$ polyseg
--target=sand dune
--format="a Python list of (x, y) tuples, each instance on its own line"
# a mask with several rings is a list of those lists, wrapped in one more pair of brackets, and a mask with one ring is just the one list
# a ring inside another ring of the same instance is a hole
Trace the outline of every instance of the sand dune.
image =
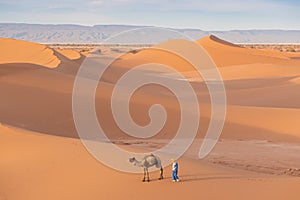
[(54, 55), (54, 51), (43, 45), (18, 40), (10, 39), (0, 38), (0, 56), (1, 54), (0, 60), (0, 64), (11, 63), (27, 63), (34, 64), (50, 68), (54, 68), (58, 66), (60, 64), (60, 60)]
[[(135, 92), (130, 101), (132, 119), (141, 126), (149, 124), (148, 110), (151, 105), (159, 103), (165, 107), (169, 115), (166, 124), (159, 134), (147, 140), (138, 140), (125, 134), (115, 123), (110, 108), (111, 95), (116, 83), (124, 73), (138, 65), (155, 62), (171, 66), (189, 79), (198, 97), (201, 111), (200, 126), (195, 142), (186, 154), (180, 159), (182, 183), (172, 184), (169, 173), (170, 167), (165, 168), (167, 180), (155, 181), (143, 185), (140, 181), (141, 175), (124, 174), (106, 167), (95, 160), (82, 146), (75, 128), (72, 112), (72, 92), (76, 73), (85, 57), (75, 50), (54, 50), (43, 45), (8, 39), (0, 39), (0, 123), (5, 124), (0, 126), (0, 199), (121, 199), (140, 199), (153, 199), (153, 195), (166, 198), (166, 190), (170, 191), (167, 198), (183, 198), (194, 199), (198, 196), (203, 198), (214, 199), (226, 198), (233, 199), (299, 199), (298, 185), (299, 179), (284, 175), (284, 170), (291, 168), (300, 168), (297, 156), (300, 152), (300, 129), (298, 125), (300, 114), (299, 92), (300, 86), (300, 60), (295, 58), (298, 54), (242, 48), (213, 36), (209, 36), (196, 41), (206, 49), (218, 66), (226, 87), (228, 106), (224, 129), (221, 136), (221, 141), (208, 159), (199, 161), (195, 159), (200, 143), (206, 132), (211, 114), (209, 94), (206, 86), (201, 77), (190, 64), (179, 56), (153, 48), (132, 52), (122, 56), (110, 66), (102, 78), (96, 92), (96, 111), (100, 123), (110, 139), (134, 151), (147, 150), (165, 145), (165, 141), (174, 137), (180, 121), (180, 111), (178, 102), (172, 93), (165, 88), (155, 85), (148, 85)], [(174, 75), (161, 70), (140, 71), (149, 75), (177, 79)], [(272, 154), (274, 145), (280, 154)], [(104, 54), (101, 58), (117, 55)], [(169, 44), (181, 41), (168, 41)], [(103, 63), (99, 58), (99, 67)], [(95, 71), (86, 71), (87, 75)], [(244, 148), (239, 150), (232, 147)]]
[[(49, 70), (40, 65), (26, 64), (2, 64), (0, 69), (1, 75), (1, 85), (3, 97), (0, 101), (1, 111), (0, 118), (3, 123), (41, 132), (57, 135), (77, 137), (73, 122), (71, 106), (74, 75), (79, 67), (78, 63), (71, 60), (61, 54), (55, 53), (62, 62), (56, 70)], [(228, 67), (220, 68), (227, 91), (228, 105), (238, 105), (240, 112), (228, 111), (228, 118), (237, 119), (240, 117), (247, 123), (242, 125), (252, 127), (257, 123), (261, 121), (255, 121), (246, 113), (249, 107), (254, 111), (260, 107), (281, 108), (276, 111), (277, 119), (269, 114), (267, 120), (277, 125), (278, 118), (286, 119), (285, 115), (280, 115), (280, 110), (289, 109), (298, 109), (300, 105), (298, 100), (299, 96), (297, 92), (299, 85), (293, 78), (299, 76), (300, 70), (297, 66), (278, 66), (278, 64), (253, 64), (249, 65), (236, 65)], [(97, 93), (97, 108), (102, 111), (97, 114), (100, 116), (101, 112), (106, 113), (105, 125), (112, 134), (123, 134), (114, 124), (110, 111), (107, 107), (114, 84), (127, 70), (125, 69), (138, 64), (145, 63), (151, 59), (159, 61), (171, 66), (175, 65), (180, 72), (191, 72), (188, 76), (196, 76), (192, 71), (193, 67), (179, 57), (155, 50), (150, 49), (141, 51), (136, 54), (131, 54), (115, 63), (107, 72), (103, 78), (104, 84), (102, 84)], [(147, 87), (138, 92), (132, 101), (144, 112), (136, 112), (136, 116), (132, 117), (145, 125), (148, 120), (142, 116), (147, 116), (147, 110), (154, 102), (159, 102), (168, 107), (171, 113), (178, 113), (178, 109), (174, 103), (174, 96), (166, 90), (162, 88)], [(201, 99), (200, 104), (202, 110), (207, 110), (207, 115), (204, 111), (203, 116), (209, 116), (209, 109), (206, 108), (209, 101), (209, 95), (204, 83), (195, 82), (193, 85), (196, 90), (198, 97)], [(222, 51), (229, 54), (227, 50), (235, 51), (244, 49), (220, 41), (213, 37), (208, 37), (201, 40), (213, 46), (219, 46), (218, 51)], [(241, 133), (226, 129), (222, 132), (225, 137), (229, 135), (234, 138), (239, 138)], [(176, 129), (171, 127), (173, 121), (170, 120), (169, 128)], [(292, 122), (285, 127), (295, 126)], [(230, 121), (234, 124), (241, 125), (236, 121)], [(203, 123), (204, 131), (208, 123)], [(18, 97), (23, 94), (21, 102)], [(285, 134), (282, 130), (277, 133)], [(299, 62), (294, 61), (293, 65), (295, 65)], [(294, 132), (299, 131), (295, 127)], [(245, 112), (242, 112), (245, 106)], [(174, 120), (178, 120), (175, 116)]]
[[(72, 89), (74, 77), (69, 75), (75, 74), (78, 68), (78, 63), (69, 60), (61, 54), (56, 53), (60, 58), (62, 62), (55, 71), (46, 69), (39, 65), (25, 64), (1, 64), (1, 76), (6, 78), (1, 80), (1, 85), (4, 96), (1, 100), (1, 122), (37, 131), (58, 135), (77, 137), (72, 119), (71, 102)], [(227, 90), (228, 104), (250, 107), (255, 111), (259, 107), (290, 108), (299, 109), (298, 92), (299, 84), (291, 78), (299, 75), (300, 71), (297, 66), (282, 66), (267, 64), (253, 64), (249, 65), (238, 65), (222, 68), (220, 68), (222, 76), (225, 80), (225, 86)], [(136, 64), (145, 63), (151, 59), (159, 61), (171, 66), (175, 65), (179, 71), (184, 72), (188, 68), (187, 73), (193, 69), (190, 65), (179, 57), (173, 59), (174, 55), (150, 49), (139, 52), (119, 61), (108, 70), (103, 79), (106, 83), (102, 85), (97, 93), (99, 100), (99, 104), (108, 105), (109, 100), (113, 85), (127, 69)], [(140, 91), (133, 100), (144, 112), (137, 112), (137, 117), (133, 117), (145, 124), (148, 121), (142, 116), (147, 114), (147, 108), (155, 102), (159, 102), (170, 107), (170, 112), (177, 113), (178, 109), (175, 103), (172, 107), (174, 97), (162, 88), (153, 89), (150, 87)], [(203, 39), (213, 45), (220, 45), (219, 51), (227, 53), (227, 49), (239, 50), (243, 48), (225, 44), (214, 38), (209, 37)], [(204, 84), (196, 82), (194, 85), (199, 97), (204, 104), (209, 103), (209, 95)], [(103, 105), (101, 110), (107, 112), (105, 122), (111, 132), (117, 132), (122, 133), (118, 128), (110, 125), (113, 120), (109, 111)], [(232, 112), (228, 112), (229, 117), (235, 113), (234, 116), (243, 116), (242, 118), (252, 123), (257, 123), (245, 113)], [(223, 135), (233, 135), (231, 130), (226, 130)], [(19, 101), (20, 94), (23, 94), (23, 101)], [(270, 114), (268, 121), (275, 121)], [(145, 95), (150, 94), (152, 95), (147, 97), (148, 101), (145, 101)], [(251, 128), (254, 124), (243, 124)], [(21, 71), (20, 66), (23, 66), (22, 73), (16, 73)], [(203, 105), (203, 110), (210, 110), (204, 108), (207, 106)], [(190, 72), (189, 76), (196, 76)], [(234, 133), (238, 137), (241, 133)], [(232, 120), (232, 123), (239, 123)], [(52, 99), (53, 95), (57, 98)], [(298, 63), (295, 61), (294, 65)]]
[(232, 45), (228, 45), (228, 43), (221, 41), (223, 40), (218, 39), (214, 36), (209, 36), (196, 41), (200, 44), (208, 51), (210, 55), (219, 67), (230, 66), (235, 65), (258, 64), (275, 64), (285, 66), (299, 66), (299, 62), (295, 62), (295, 60), (291, 60), (291, 54), (287, 53), (283, 53), (272, 50), (262, 50), (242, 48), (237, 47)]

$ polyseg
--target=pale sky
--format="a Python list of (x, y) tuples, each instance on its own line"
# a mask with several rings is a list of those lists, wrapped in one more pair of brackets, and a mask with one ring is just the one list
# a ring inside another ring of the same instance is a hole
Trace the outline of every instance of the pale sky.
[(34, 23), (45, 24), (76, 24), (85, 25), (108, 24), (122, 24), (143, 25), (179, 28), (196, 28), (204, 30), (222, 30), (245, 29), (281, 29), (300, 30), (300, 0), (288, 0), (284, 1), (280, 0), (30, 0), (26, 1), (20, 0), (0, 0), (0, 22)]

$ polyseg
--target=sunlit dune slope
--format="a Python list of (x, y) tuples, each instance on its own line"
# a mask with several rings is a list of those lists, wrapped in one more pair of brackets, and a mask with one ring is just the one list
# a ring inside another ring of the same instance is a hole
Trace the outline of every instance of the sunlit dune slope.
[(27, 63), (34, 64), (42, 66), (49, 68), (53, 68), (57, 67), (60, 63), (60, 61), (55, 55), (53, 50), (49, 48), (44, 45), (29, 42), (25, 41), (17, 40), (12, 39), (0, 38), (0, 64), (13, 63)]

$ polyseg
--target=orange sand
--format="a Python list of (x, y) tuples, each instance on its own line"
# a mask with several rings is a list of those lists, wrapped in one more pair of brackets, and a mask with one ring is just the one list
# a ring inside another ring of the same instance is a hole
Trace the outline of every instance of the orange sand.
[[(283, 175), (287, 168), (300, 168), (299, 156), (300, 132), (299, 122), (300, 118), (300, 60), (294, 59), (295, 55), (291, 53), (283, 53), (267, 50), (245, 49), (212, 36), (196, 41), (206, 49), (218, 66), (226, 87), (228, 107), (225, 123), (220, 142), (208, 158), (198, 161), (192, 153), (198, 151), (198, 142), (194, 143), (187, 153), (179, 160), (181, 182), (173, 184), (170, 179), (170, 167), (165, 169), (166, 179), (157, 182), (158, 172), (151, 174), (154, 181), (145, 184), (140, 181), (142, 175), (120, 173), (109, 168), (96, 161), (84, 148), (79, 139), (74, 125), (72, 113), (72, 94), (74, 78), (79, 67), (85, 56), (73, 50), (53, 50), (43, 45), (8, 39), (0, 39), (0, 124), (0, 196), (0, 200), (5, 199), (126, 199), (200, 199), (300, 199), (299, 189), (300, 179), (296, 177)], [(124, 142), (124, 148), (135, 150), (155, 148), (161, 146), (158, 139), (171, 139), (178, 127), (179, 117), (178, 102), (170, 91), (158, 86), (148, 86), (139, 89), (131, 99), (131, 113), (134, 120), (141, 125), (149, 124), (148, 107), (156, 102), (165, 106), (169, 116), (164, 128), (158, 135), (145, 142), (145, 146), (136, 146), (131, 137), (125, 135), (114, 123), (110, 109), (110, 95), (117, 80), (129, 69), (139, 64), (150, 62), (159, 62), (173, 67), (190, 79), (199, 99), (201, 111), (201, 123), (197, 136), (201, 141), (207, 129), (210, 115), (209, 95), (207, 89), (200, 76), (189, 63), (177, 56), (151, 48), (123, 56), (110, 67), (102, 78), (96, 94), (96, 107), (98, 116), (105, 116), (100, 123), (110, 138), (114, 140)], [(173, 78), (172, 74), (153, 69), (154, 75), (165, 76)], [(281, 154), (271, 154), (274, 146)], [(233, 152), (235, 146), (242, 148)], [(269, 163), (275, 166), (271, 170)]]

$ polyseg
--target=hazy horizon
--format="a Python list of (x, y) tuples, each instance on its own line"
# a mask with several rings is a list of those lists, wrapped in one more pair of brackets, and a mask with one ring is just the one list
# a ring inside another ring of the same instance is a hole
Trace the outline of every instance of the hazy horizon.
[(127, 23), (129, 24), (123, 23), (125, 24), (117, 23), (107, 23), (93, 24), (89, 25), (77, 23), (41, 23), (13, 22), (0, 22), (0, 24), (17, 24), (36, 25), (43, 25), (64, 26), (62, 25), (69, 26), (67, 25), (74, 26), (90, 27), (101, 26), (123, 26), (142, 27), (153, 27), (170, 29), (181, 30), (192, 30), (211, 31), (257, 31), (300, 31), (300, 27), (299, 29), (279, 29), (281, 28), (273, 29), (262, 28), (260, 29), (256, 28), (242, 29), (204, 29), (200, 28), (184, 27), (178, 28), (169, 26), (158, 26), (154, 25), (138, 24), (133, 24)]

